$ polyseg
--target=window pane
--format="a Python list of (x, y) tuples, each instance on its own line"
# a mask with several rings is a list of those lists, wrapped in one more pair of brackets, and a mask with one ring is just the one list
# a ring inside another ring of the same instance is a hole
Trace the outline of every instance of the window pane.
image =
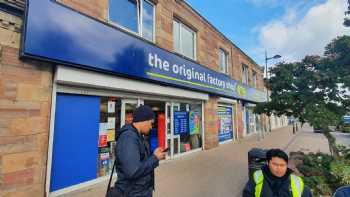
[(257, 77), (257, 76), (256, 72), (253, 72), (253, 87), (256, 87)]
[(174, 21), (173, 22), (173, 38), (174, 48), (176, 52), (181, 53), (180, 48), (180, 24), (178, 22)]
[(154, 13), (153, 5), (144, 0), (143, 3), (143, 23), (142, 36), (148, 40), (153, 41), (153, 35), (154, 15), (153, 11)]
[(128, 29), (138, 33), (138, 20), (137, 1), (135, 0), (109, 0), (109, 16), (110, 20)]
[(194, 34), (191, 30), (186, 27), (182, 25), (181, 32), (181, 38), (182, 46), (181, 44), (183, 55), (184, 55), (190, 58), (194, 59)]
[(242, 65), (244, 66), (242, 66), (243, 71), (242, 76), (243, 74), (242, 79), (243, 83), (246, 83), (247, 85), (248, 81), (248, 70), (247, 66)]
[(219, 58), (220, 68), (221, 72), (227, 73), (227, 56), (225, 52), (225, 50), (224, 52), (221, 48), (220, 50), (220, 54), (219, 56), (220, 60)]

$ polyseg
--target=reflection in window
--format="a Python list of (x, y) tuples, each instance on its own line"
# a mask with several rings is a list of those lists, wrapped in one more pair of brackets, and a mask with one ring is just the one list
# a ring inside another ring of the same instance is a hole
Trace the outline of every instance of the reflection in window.
[(154, 39), (154, 5), (149, 2), (150, 1), (144, 0), (109, 0), (109, 19), (111, 22), (121, 26), (139, 35), (148, 40), (153, 41)]
[(146, 39), (151, 41), (153, 40), (154, 18), (154, 9), (153, 5), (148, 2), (144, 0), (143, 3), (143, 12), (142, 29), (142, 37), (146, 38)]
[(193, 59), (195, 59), (195, 53), (196, 33), (191, 29), (178, 21), (174, 20), (173, 23), (173, 34), (174, 50), (179, 53), (182, 54), (187, 57)]

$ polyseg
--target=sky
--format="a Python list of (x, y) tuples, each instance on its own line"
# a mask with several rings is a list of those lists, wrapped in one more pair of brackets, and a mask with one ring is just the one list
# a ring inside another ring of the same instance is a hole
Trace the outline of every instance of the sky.
[(306, 55), (323, 55), (324, 48), (330, 41), (338, 36), (345, 35), (350, 35), (350, 27), (343, 27), (344, 13), (348, 7), (347, 0), (186, 0), (189, 4), (203, 16), (221, 32), (261, 66), (265, 66), (265, 49), (269, 58), (277, 54), (283, 56), (277, 60), (270, 60), (268, 63), (270, 67), (280, 61), (288, 62), (301, 60)]

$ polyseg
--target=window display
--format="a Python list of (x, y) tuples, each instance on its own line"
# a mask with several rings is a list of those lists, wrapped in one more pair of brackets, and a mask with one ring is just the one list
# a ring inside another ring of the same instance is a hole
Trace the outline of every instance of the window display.
[(221, 105), (217, 107), (219, 108), (218, 109), (217, 113), (218, 117), (218, 126), (219, 130), (218, 132), (219, 142), (221, 142), (229, 140), (233, 138), (233, 111), (231, 106), (225, 106)]
[(197, 149), (202, 147), (202, 111), (201, 104), (188, 104), (180, 103), (180, 111), (174, 111), (174, 139), (176, 136), (180, 136), (180, 153), (182, 153)]
[(104, 176), (109, 174), (112, 168), (115, 157), (114, 153), (116, 144), (115, 139), (116, 129), (120, 128), (121, 101), (122, 100), (112, 97), (101, 97), (100, 110), (99, 138), (98, 145), (98, 161), (97, 168), (98, 166), (97, 175), (99, 177)]

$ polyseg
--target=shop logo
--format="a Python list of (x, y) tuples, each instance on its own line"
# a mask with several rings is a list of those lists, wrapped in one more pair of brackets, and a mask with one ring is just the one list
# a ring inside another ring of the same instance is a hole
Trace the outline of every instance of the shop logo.
[(246, 97), (247, 93), (247, 90), (242, 86), (238, 84), (237, 83), (236, 90), (237, 94), (242, 97)]

